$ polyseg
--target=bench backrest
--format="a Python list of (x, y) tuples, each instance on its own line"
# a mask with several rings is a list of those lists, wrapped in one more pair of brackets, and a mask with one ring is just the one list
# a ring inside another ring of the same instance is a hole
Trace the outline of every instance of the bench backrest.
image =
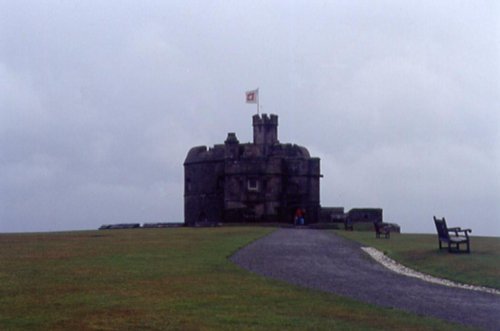
[(445, 219), (444, 217), (441, 219), (439, 219), (434, 216), (434, 220), (436, 228), (439, 238), (449, 239), (449, 234)]

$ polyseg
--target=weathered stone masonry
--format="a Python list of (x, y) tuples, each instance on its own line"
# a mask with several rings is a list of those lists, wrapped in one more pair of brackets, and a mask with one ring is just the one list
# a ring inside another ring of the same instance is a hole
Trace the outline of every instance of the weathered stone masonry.
[(293, 144), (281, 144), (278, 140), (278, 115), (253, 115), (253, 143), (239, 143), (235, 133), (229, 133), (225, 142), (210, 148), (204, 146), (194, 147), (189, 151), (184, 163), (185, 175), (184, 197), (185, 201), (185, 225), (193, 225), (200, 223), (231, 222), (292, 222), (294, 213), (297, 208), (305, 209), (307, 223), (314, 223), (319, 220), (320, 202), (319, 182), (320, 176), (320, 159), (311, 157), (306, 148)]

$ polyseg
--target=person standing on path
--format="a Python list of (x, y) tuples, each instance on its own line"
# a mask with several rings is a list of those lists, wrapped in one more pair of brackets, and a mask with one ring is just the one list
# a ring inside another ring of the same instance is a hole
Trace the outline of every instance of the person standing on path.
[(299, 208), (296, 209), (294, 221), (295, 225), (304, 225), (304, 214), (303, 209), (299, 207)]

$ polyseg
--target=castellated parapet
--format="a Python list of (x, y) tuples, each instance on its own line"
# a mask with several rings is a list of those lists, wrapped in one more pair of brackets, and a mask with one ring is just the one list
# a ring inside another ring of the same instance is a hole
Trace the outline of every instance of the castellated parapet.
[(234, 133), (228, 133), (224, 144), (214, 145), (211, 149), (204, 146), (194, 147), (189, 151), (184, 163), (185, 177), (184, 199), (185, 203), (185, 224), (239, 222), (275, 222), (292, 223), (295, 211), (300, 208), (305, 210), (306, 223), (315, 223), (319, 220), (320, 204), (319, 182), (320, 176), (320, 159), (311, 157), (306, 148), (293, 144), (281, 144), (278, 140), (278, 115), (253, 115), (253, 143), (241, 144)]

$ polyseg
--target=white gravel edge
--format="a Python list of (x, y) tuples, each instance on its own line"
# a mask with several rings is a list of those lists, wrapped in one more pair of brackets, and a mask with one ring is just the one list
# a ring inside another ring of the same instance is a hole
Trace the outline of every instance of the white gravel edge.
[(385, 255), (380, 251), (372, 247), (361, 247), (363, 251), (364, 251), (369, 255), (375, 260), (387, 268), (399, 274), (405, 275), (411, 277), (417, 278), (428, 282), (446, 286), (478, 291), (499, 295), (500, 295), (500, 291), (495, 289), (480, 286), (476, 286), (465, 284), (458, 283), (448, 280), (435, 277), (425, 274), (419, 272), (404, 266), (393, 260)]

